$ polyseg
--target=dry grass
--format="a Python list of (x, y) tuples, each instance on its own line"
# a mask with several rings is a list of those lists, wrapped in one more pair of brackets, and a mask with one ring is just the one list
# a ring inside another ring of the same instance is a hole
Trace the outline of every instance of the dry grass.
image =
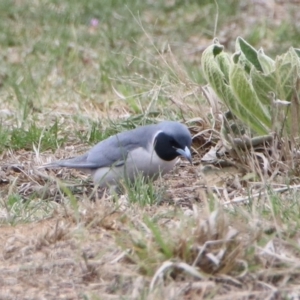
[[(286, 204), (286, 194), (274, 201), (269, 193), (263, 194), (250, 206), (230, 206), (225, 209), (218, 204), (245, 190), (241, 187), (231, 194), (230, 187), (239, 176), (236, 169), (202, 171), (199, 166), (190, 167), (183, 161), (173, 172), (157, 183), (157, 189), (165, 187), (160, 205), (144, 206), (130, 203), (125, 194), (116, 202), (112, 196), (105, 194), (96, 194), (90, 201), (94, 190), (82, 175), (64, 170), (52, 177), (44, 170), (33, 168), (25, 154), (11, 153), (11, 159), (24, 165), (1, 169), (6, 174), (1, 185), (9, 190), (13, 189), (22, 198), (9, 206), (10, 200), (5, 197), (1, 200), (8, 205), (1, 208), (1, 246), (2, 251), (0, 277), (1, 297), (5, 299), (39, 299), (43, 298), (52, 299), (118, 299), (124, 297), (128, 299), (207, 299), (211, 298), (220, 299), (261, 299), (297, 295), (300, 291), (297, 283), (300, 273), (298, 221), (290, 213), (292, 207), (298, 209), (297, 193)], [(55, 178), (60, 177), (61, 181), (68, 185), (78, 202), (74, 203)], [(33, 212), (29, 205), (38, 209)], [(17, 224), (12, 226), (6, 223)]]
[[(210, 213), (199, 205), (194, 204), (192, 209), (186, 209), (184, 213), (175, 207), (166, 205), (155, 207), (140, 208), (136, 206), (116, 205), (106, 198), (106, 201), (92, 202), (85, 200), (79, 204), (78, 213), (70, 209), (55, 211), (48, 219), (17, 226), (2, 226), (0, 244), (2, 249), (0, 278), (1, 286), (1, 299), (42, 299), (74, 299), (87, 297), (87, 299), (114, 299), (122, 297), (130, 299), (139, 299), (147, 296), (147, 299), (195, 299), (204, 298), (229, 299), (254, 298), (259, 299), (296, 295), (300, 292), (297, 283), (300, 273), (299, 253), (292, 242), (271, 233), (276, 229), (267, 229), (265, 223), (258, 227), (260, 220), (253, 219), (247, 226), (244, 222), (232, 221), (221, 209)], [(292, 240), (299, 240), (299, 233), (294, 233)], [(157, 220), (155, 224), (148, 220)], [(269, 241), (262, 244), (264, 239)]]

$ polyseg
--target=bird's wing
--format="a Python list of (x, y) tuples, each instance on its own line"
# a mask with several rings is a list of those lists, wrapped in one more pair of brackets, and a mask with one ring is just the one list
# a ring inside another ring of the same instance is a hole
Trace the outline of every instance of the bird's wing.
[(153, 137), (157, 131), (156, 125), (150, 125), (139, 127), (133, 130), (120, 133), (109, 138), (99, 143), (90, 150), (87, 157), (87, 162), (95, 165), (95, 168), (106, 167), (113, 166), (111, 165), (119, 166), (123, 165), (128, 155), (128, 153), (138, 148), (142, 148), (147, 149), (153, 140)]
[(56, 166), (83, 169), (95, 169), (104, 167), (117, 166), (123, 165), (128, 155), (128, 153), (138, 148), (142, 148), (147, 149), (149, 145), (153, 140), (153, 137), (157, 131), (156, 125), (150, 125), (148, 126), (140, 127), (130, 131), (120, 133), (109, 138), (97, 144), (89, 151), (81, 156), (70, 159), (57, 161), (47, 166), (52, 167), (58, 167)]
[(43, 167), (50, 168), (65, 167), (72, 168), (85, 169), (89, 169), (93, 168), (93, 165), (88, 163), (86, 159), (87, 159), (87, 157), (88, 153), (86, 153), (82, 155), (74, 158), (64, 160), (60, 160), (52, 162), (43, 166)]
[(113, 165), (115, 166), (119, 166), (123, 165), (126, 160), (128, 153), (137, 148), (140, 147), (139, 141), (131, 137), (126, 139), (121, 135), (117, 135), (111, 137), (108, 139), (101, 142), (92, 148), (88, 153), (86, 160), (87, 164), (91, 164), (95, 167), (93, 168), (109, 167)]

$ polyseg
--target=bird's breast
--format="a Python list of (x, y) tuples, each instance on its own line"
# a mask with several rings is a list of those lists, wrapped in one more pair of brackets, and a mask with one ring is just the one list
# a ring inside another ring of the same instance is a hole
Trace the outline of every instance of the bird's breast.
[(144, 148), (136, 148), (128, 154), (127, 158), (125, 162), (122, 166), (116, 166), (101, 168), (93, 171), (93, 177), (94, 181), (102, 186), (106, 186), (116, 184), (119, 180), (125, 176), (130, 180), (133, 180), (137, 174), (141, 174), (148, 177), (155, 178), (160, 174), (162, 175), (172, 170), (177, 162), (177, 158), (171, 161), (165, 161), (158, 157), (154, 150), (150, 151)]
[(172, 170), (175, 165), (177, 161), (177, 158), (171, 161), (165, 161), (158, 157), (158, 156), (154, 150), (150, 151), (144, 148), (137, 148), (129, 154), (125, 164), (125, 168), (127, 168), (128, 175), (133, 174), (137, 171), (142, 173), (147, 176), (153, 176), (157, 174), (164, 174)]

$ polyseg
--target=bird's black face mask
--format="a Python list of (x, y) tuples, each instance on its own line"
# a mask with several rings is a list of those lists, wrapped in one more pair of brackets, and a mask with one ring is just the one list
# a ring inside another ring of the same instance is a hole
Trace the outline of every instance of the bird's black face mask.
[(175, 138), (163, 132), (161, 132), (156, 136), (154, 144), (154, 149), (157, 155), (163, 160), (167, 161), (171, 161), (175, 159), (176, 157), (181, 156), (185, 157), (190, 163), (192, 163), (192, 159), (190, 149), (191, 141), (184, 137), (175, 139)]

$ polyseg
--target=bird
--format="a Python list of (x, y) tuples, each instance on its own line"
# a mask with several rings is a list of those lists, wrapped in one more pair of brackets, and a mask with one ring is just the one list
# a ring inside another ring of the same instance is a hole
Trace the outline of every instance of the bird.
[(192, 164), (191, 146), (192, 142), (191, 134), (186, 126), (176, 121), (163, 121), (155, 124), (141, 126), (134, 129), (122, 132), (112, 136), (98, 143), (88, 151), (82, 155), (69, 159), (55, 161), (44, 166), (48, 168), (73, 168), (91, 174), (95, 184), (101, 187), (108, 187), (118, 185), (122, 179), (127, 179), (133, 183), (139, 173), (146, 178), (157, 179), (160, 175), (164, 175), (173, 169), (180, 155), (185, 158)]

